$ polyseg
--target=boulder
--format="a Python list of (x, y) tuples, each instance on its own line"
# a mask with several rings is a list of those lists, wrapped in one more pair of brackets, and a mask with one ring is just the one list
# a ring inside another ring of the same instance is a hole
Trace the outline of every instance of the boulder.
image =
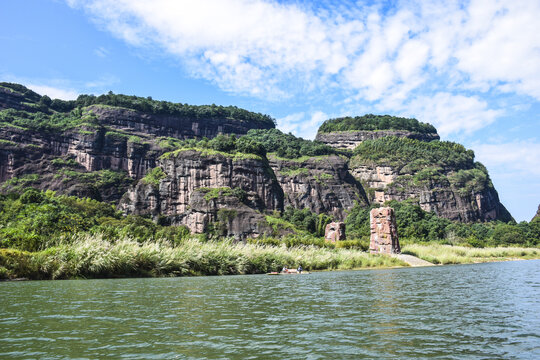
[(345, 225), (343, 222), (331, 222), (326, 226), (325, 231), (325, 240), (328, 241), (335, 242), (341, 240), (346, 240)]

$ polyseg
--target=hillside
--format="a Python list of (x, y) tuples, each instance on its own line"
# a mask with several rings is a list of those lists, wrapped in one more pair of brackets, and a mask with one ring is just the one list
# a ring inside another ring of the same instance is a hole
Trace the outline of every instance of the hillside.
[[(349, 164), (350, 172), (363, 186), (371, 202), (380, 204), (392, 200), (402, 201), (409, 199), (420, 205), (423, 210), (435, 212), (439, 216), (453, 220), (465, 222), (498, 220), (509, 221), (512, 217), (500, 202), (486, 168), (480, 163), (474, 161), (474, 151), (465, 149), (461, 144), (438, 140), (435, 129), (431, 125), (421, 123), (414, 119), (393, 118), (388, 116), (378, 116), (368, 115), (363, 117), (328, 120), (321, 127), (317, 138), (324, 142), (329, 137), (327, 144), (336, 147), (347, 148), (351, 141), (344, 143), (335, 142), (338, 136), (356, 136)], [(333, 129), (347, 129), (347, 132), (326, 132)], [(358, 137), (358, 129), (362, 130), (362, 138)], [(401, 123), (404, 129), (398, 129)], [(370, 127), (375, 130), (365, 131)]]
[[(511, 216), (500, 202), (485, 167), (474, 161), (474, 153), (458, 144), (440, 141), (435, 129), (416, 120), (373, 115), (329, 120), (322, 125), (316, 141), (305, 140), (277, 130), (271, 117), (230, 106), (194, 106), (123, 95), (82, 95), (75, 101), (52, 100), (17, 84), (0, 83), (0, 192), (4, 194), (22, 194), (29, 188), (55, 191), (59, 194), (93, 199), (111, 204), (124, 215), (114, 214), (118, 222), (124, 216), (150, 218), (161, 226), (184, 226), (192, 233), (239, 238), (281, 236), (292, 233), (320, 235), (329, 220), (345, 221), (353, 212), (393, 200), (402, 201), (443, 218), (464, 223), (480, 221), (511, 220)], [(349, 136), (345, 145), (339, 140)]]

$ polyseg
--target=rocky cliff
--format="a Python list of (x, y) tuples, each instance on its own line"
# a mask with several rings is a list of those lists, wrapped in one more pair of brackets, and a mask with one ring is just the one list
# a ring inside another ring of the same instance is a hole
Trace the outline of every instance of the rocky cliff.
[[(141, 178), (155, 166), (159, 155), (176, 148), (178, 139), (197, 138), (212, 138), (220, 134), (244, 134), (251, 129), (271, 128), (275, 125), (263, 115), (250, 113), (236, 108), (175, 106), (162, 102), (156, 102), (141, 98), (110, 95), (102, 99), (83, 95), (76, 101), (66, 102), (43, 97), (19, 84), (0, 83), (0, 166), (0, 179), (3, 191), (9, 191), (22, 186), (31, 186), (43, 189), (50, 189), (71, 195), (88, 196), (109, 201), (118, 200), (132, 182)], [(85, 104), (100, 101), (120, 104), (125, 106), (116, 106), (106, 104)], [(143, 102), (148, 111), (126, 108), (126, 106), (141, 107)]]
[(511, 219), (508, 212), (500, 202), (496, 191), (490, 183), (486, 182), (476, 186), (467, 186), (463, 184), (458, 184), (452, 181), (461, 172), (453, 170), (442, 171), (432, 178), (425, 178), (419, 181), (419, 172), (407, 172), (391, 166), (379, 166), (371, 164), (360, 164), (353, 166), (352, 175), (364, 185), (369, 195), (370, 201), (381, 204), (390, 200), (402, 201), (409, 199), (414, 200), (423, 210), (433, 212), (442, 217), (463, 222), (502, 220), (507, 221)]
[[(424, 209), (446, 218), (463, 222), (498, 220), (507, 220), (511, 218), (499, 200), (486, 169), (474, 160), (474, 154), (458, 144), (441, 142), (434, 128), (417, 120), (374, 115), (330, 120), (322, 125), (315, 142), (301, 139), (278, 131), (270, 117), (232, 107), (187, 105), (156, 101), (146, 98), (110, 94), (98, 96), (83, 95), (73, 101), (52, 100), (16, 84), (0, 83), (0, 193), (19, 192), (28, 187), (54, 190), (62, 193), (111, 202), (126, 214), (143, 215), (165, 224), (185, 225), (194, 233), (209, 233), (241, 239), (276, 233), (276, 222), (268, 218), (290, 207), (304, 213), (292, 213), (291, 217), (324, 214), (342, 222), (357, 203), (361, 207), (392, 200), (412, 199)], [(311, 218), (306, 220), (306, 228), (315, 226)], [(324, 216), (314, 217), (326, 221)]]
[(346, 157), (335, 155), (328, 155), (295, 159), (286, 159), (271, 155), (269, 157), (270, 165), (276, 174), (277, 180), (283, 190), (285, 206), (291, 206), (298, 209), (306, 208), (317, 214), (324, 213), (331, 214), (334, 219), (341, 221), (345, 219), (347, 210), (351, 209), (356, 203), (367, 206), (368, 202), (366, 195), (361, 185), (349, 172)]
[(441, 139), (437, 133), (425, 133), (403, 130), (384, 130), (370, 131), (364, 130), (358, 131), (351, 130), (347, 131), (338, 131), (326, 133), (322, 132), (318, 132), (315, 139), (335, 148), (352, 150), (358, 146), (362, 141), (371, 140), (392, 136), (403, 138), (417, 139), (423, 141), (431, 141)]
[(257, 236), (267, 229), (263, 213), (267, 211), (283, 211), (283, 192), (264, 158), (250, 154), (230, 154), (198, 149), (176, 151), (165, 155), (158, 160), (158, 165), (161, 176), (152, 180), (144, 178), (132, 189), (125, 194), (119, 206), (127, 214), (165, 216), (172, 225), (185, 225), (194, 233), (208, 232), (210, 226), (225, 222), (223, 235), (245, 238), (247, 236)]

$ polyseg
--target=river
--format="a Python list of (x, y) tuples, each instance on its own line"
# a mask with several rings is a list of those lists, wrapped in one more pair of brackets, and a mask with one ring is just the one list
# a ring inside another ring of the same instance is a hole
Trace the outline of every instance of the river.
[(267, 276), (263, 275), (215, 277), (6, 282), (0, 284), (0, 358), (13, 359), (104, 359), (353, 359), (372, 358), (395, 359), (540, 359), (540, 260), (468, 265), (318, 273), (306, 275)]

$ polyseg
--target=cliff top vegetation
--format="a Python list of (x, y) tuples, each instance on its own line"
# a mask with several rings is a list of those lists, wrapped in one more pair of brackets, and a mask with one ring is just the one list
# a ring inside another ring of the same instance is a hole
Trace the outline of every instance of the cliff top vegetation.
[(415, 163), (420, 168), (436, 165), (442, 168), (450, 169), (469, 169), (474, 167), (474, 151), (466, 149), (463, 145), (457, 143), (446, 141), (438, 141), (426, 142), (413, 139), (393, 137), (384, 137), (377, 139), (364, 141), (357, 146), (354, 151), (354, 157), (355, 161), (370, 162), (398, 167), (410, 166)]
[(404, 130), (426, 134), (431, 133), (436, 134), (437, 132), (434, 126), (428, 123), (423, 123), (413, 118), (406, 118), (387, 115), (381, 115), (365, 114), (367, 115), (352, 117), (345, 117), (326, 120), (320, 127), (318, 131), (321, 133), (325, 133), (341, 131), (357, 131), (364, 130), (368, 131), (387, 130)]
[(78, 108), (84, 108), (93, 105), (103, 105), (119, 107), (130, 109), (152, 114), (174, 116), (184, 119), (207, 119), (212, 118), (227, 119), (244, 122), (257, 123), (260, 127), (271, 128), (275, 128), (275, 120), (271, 117), (264, 114), (251, 112), (234, 106), (208, 105), (193, 105), (153, 100), (152, 97), (142, 97), (119, 94), (109, 93), (97, 96), (93, 95), (79, 95), (77, 99), (68, 101), (57, 99), (51, 99), (47, 95), (41, 96), (23, 85), (4, 82), (0, 82), (0, 87), (12, 92), (19, 94), (34, 110), (49, 114), (57, 112), (62, 113), (72, 114), (72, 111)]
[(334, 154), (338, 151), (320, 142), (302, 139), (291, 134), (286, 134), (277, 129), (251, 129), (246, 135), (238, 137), (234, 135), (220, 135), (210, 140), (205, 138), (201, 140), (193, 139), (185, 140), (171, 139), (163, 140), (159, 144), (162, 148), (174, 150), (162, 156), (169, 157), (182, 151), (191, 150), (205, 151), (211, 155), (212, 151), (221, 153), (226, 156), (245, 154), (249, 154), (256, 155), (260, 158), (266, 156), (267, 153), (273, 153), (281, 158), (290, 159), (298, 159), (317, 156)]

